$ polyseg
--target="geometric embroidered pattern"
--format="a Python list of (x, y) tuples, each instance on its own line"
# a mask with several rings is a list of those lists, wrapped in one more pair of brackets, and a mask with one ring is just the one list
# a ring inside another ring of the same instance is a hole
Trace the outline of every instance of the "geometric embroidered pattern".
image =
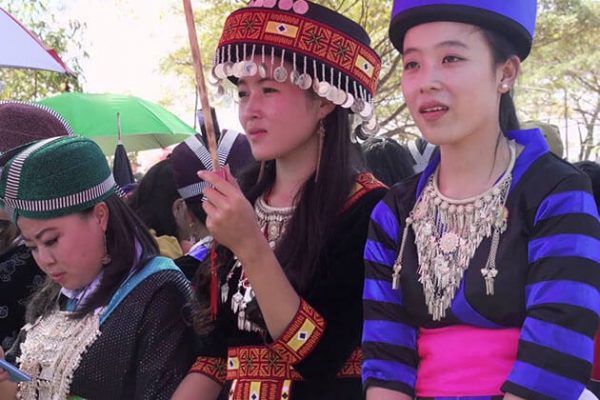
[[(221, 49), (231, 45), (242, 43), (261, 45), (272, 45), (297, 53), (299, 57), (306, 56), (331, 66), (346, 74), (372, 93), (376, 92), (381, 64), (379, 57), (371, 48), (334, 27), (329, 26), (299, 14), (294, 15), (272, 9), (265, 10), (253, 8), (238, 10), (231, 14), (226, 21), (222, 36), (218, 47)], [(321, 75), (320, 80), (331, 81)]]
[[(302, 381), (303, 377), (288, 363), (283, 360), (278, 353), (271, 348), (264, 346), (241, 346), (228, 349), (227, 372), (226, 380), (232, 382), (229, 396), (229, 400), (239, 400), (252, 398), (270, 400), (291, 400), (291, 389), (295, 381)], [(362, 351), (358, 347), (352, 353), (336, 376), (340, 378), (361, 378)]]
[(326, 323), (322, 316), (304, 300), (302, 298), (300, 306), (296, 315), (278, 340), (272, 343), (269, 347), (276, 352), (286, 362), (293, 365), (299, 362), (310, 354), (319, 342), (325, 331)]
[(222, 385), (225, 383), (226, 377), (226, 361), (224, 358), (210, 357), (198, 357), (196, 361), (190, 369), (189, 373), (200, 373), (205, 375), (209, 377), (218, 383)]
[(355, 185), (351, 194), (346, 201), (343, 208), (342, 212), (343, 212), (349, 209), (366, 194), (373, 190), (383, 188), (387, 188), (387, 186), (378, 180), (370, 173), (362, 173), (357, 176)]

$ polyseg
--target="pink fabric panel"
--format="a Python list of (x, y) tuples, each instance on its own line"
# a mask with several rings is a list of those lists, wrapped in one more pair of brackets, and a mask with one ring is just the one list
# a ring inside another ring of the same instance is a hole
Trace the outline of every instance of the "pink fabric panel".
[(418, 340), (418, 351), (420, 359), (417, 376), (416, 391), (417, 396), (424, 397), (459, 396), (483, 396), (502, 395), (500, 388), (510, 374), (517, 355), (520, 330), (516, 328), (498, 329), (490, 329), (461, 325), (435, 329), (420, 328)]

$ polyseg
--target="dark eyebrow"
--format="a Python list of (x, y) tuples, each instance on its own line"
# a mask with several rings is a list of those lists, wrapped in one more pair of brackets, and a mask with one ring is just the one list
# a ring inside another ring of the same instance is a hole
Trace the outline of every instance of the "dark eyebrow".
[[(44, 229), (37, 234), (34, 239), (39, 240), (42, 235), (48, 231), (57, 229), (53, 227), (49, 227)], [(31, 242), (31, 239), (29, 239), (25, 236), (22, 234), (21, 233), (21, 237), (24, 241), (28, 242)]]
[(466, 49), (470, 48), (464, 43), (458, 40), (448, 40), (443, 42), (442, 42), (435, 46), (438, 47), (460, 47)]
[[(449, 40), (438, 43), (435, 47), (439, 48), (442, 47), (459, 47), (464, 49), (468, 49), (469, 47), (464, 43), (458, 40)], [(405, 49), (404, 50), (404, 56), (411, 53), (418, 52), (420, 51), (416, 48), (407, 48)]]

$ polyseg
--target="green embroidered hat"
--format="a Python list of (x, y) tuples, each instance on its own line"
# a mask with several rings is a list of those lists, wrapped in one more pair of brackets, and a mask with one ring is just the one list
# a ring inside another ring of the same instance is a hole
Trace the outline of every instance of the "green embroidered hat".
[(35, 142), (25, 148), (13, 157), (0, 170), (0, 203), (15, 222), (19, 216), (37, 219), (49, 219), (83, 211), (106, 199), (116, 192), (116, 184), (106, 159), (98, 145), (90, 139), (76, 136), (50, 138)]

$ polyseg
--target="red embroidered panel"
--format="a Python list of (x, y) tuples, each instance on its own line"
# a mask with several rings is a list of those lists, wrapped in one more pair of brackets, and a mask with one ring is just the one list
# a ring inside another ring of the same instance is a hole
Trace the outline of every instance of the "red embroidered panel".
[(326, 323), (320, 314), (305, 301), (301, 298), (301, 303), (298, 312), (279, 339), (272, 343), (270, 347), (274, 350), (287, 362), (291, 364), (297, 363), (310, 354), (316, 346), (324, 333)]
[(349, 197), (344, 205), (343, 211), (350, 209), (356, 202), (366, 194), (373, 190), (381, 188), (387, 188), (387, 186), (378, 180), (370, 173), (365, 173), (358, 174), (356, 181), (353, 191)]
[(291, 15), (287, 13), (271, 9), (241, 9), (234, 12), (227, 18), (219, 44), (219, 48), (229, 45), (249, 42), (248, 57), (253, 43), (277, 46), (295, 52), (300, 56), (305, 55), (331, 65), (348, 75), (372, 92), (376, 92), (381, 63), (378, 55), (369, 47), (333, 27), (318, 22), (301, 15)]
[(189, 373), (200, 373), (205, 375), (209, 377), (222, 385), (225, 382), (227, 370), (226, 369), (226, 361), (224, 358), (202, 357), (198, 357), (196, 361), (190, 369)]

